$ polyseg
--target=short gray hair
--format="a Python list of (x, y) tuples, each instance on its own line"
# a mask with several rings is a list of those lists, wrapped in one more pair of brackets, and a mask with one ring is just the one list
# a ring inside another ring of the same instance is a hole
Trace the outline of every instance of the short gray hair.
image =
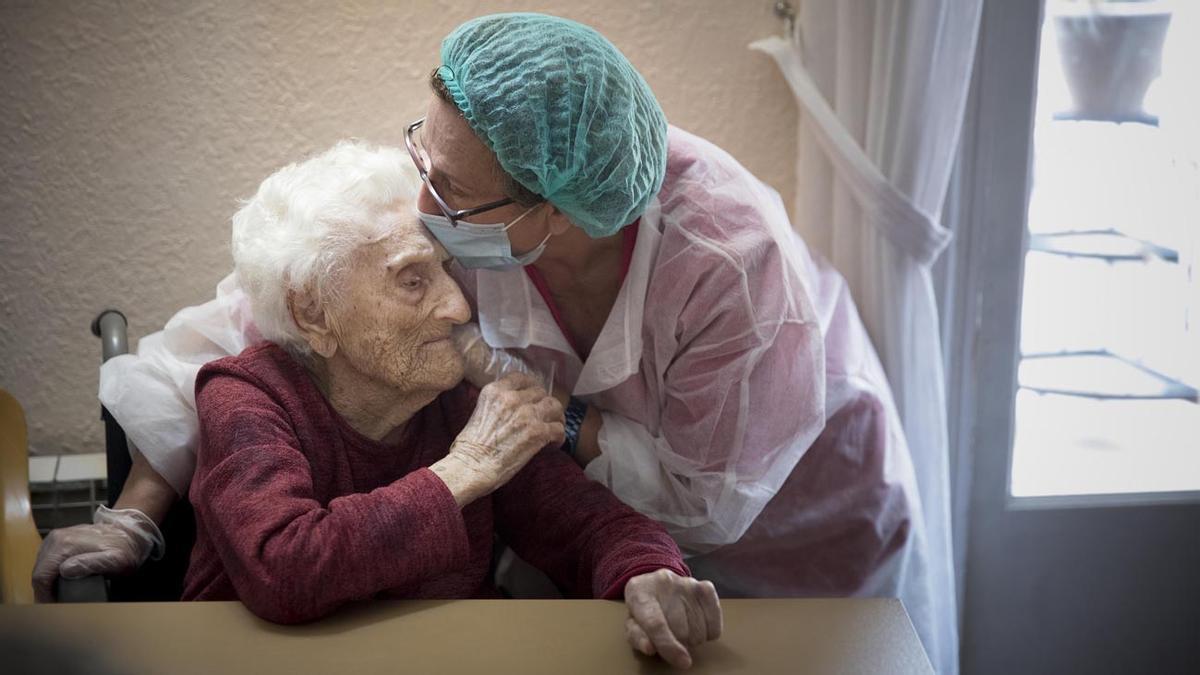
[(245, 201), (232, 220), (232, 248), (237, 278), (250, 300), (255, 319), (262, 336), (301, 356), (311, 351), (291, 316), (288, 299), (290, 291), (311, 292), (319, 303), (336, 302), (350, 253), (359, 246), (389, 234), (377, 216), (400, 200), (415, 201), (420, 182), (406, 153), (396, 148), (374, 146), (350, 139), (302, 162), (285, 166), (264, 180), (253, 197)]

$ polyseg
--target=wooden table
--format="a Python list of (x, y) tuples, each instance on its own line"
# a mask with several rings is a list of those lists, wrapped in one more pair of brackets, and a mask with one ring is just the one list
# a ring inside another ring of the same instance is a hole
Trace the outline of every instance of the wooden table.
[[(0, 671), (22, 673), (19, 659), (70, 655), (64, 650), (47, 646), (47, 639), (105, 656), (115, 671), (143, 674), (330, 673), (361, 675), (376, 673), (459, 673), (598, 674), (671, 672), (664, 662), (635, 654), (623, 640), (624, 604), (608, 601), (466, 600), (363, 603), (306, 626), (279, 626), (257, 619), (238, 602), (40, 605), (0, 607)], [(932, 673), (931, 667), (899, 600), (834, 599), (828, 600), (724, 600), (725, 632), (721, 639), (695, 649), (692, 673)]]

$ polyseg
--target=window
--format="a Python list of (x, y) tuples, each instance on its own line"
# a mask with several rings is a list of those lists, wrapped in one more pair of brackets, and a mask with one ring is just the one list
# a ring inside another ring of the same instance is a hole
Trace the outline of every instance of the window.
[(1040, 58), (1020, 335), (1020, 354), (1010, 489), (1013, 497), (1200, 491), (1200, 219), (1200, 91), (1196, 86), (1200, 61), (1200, 8), (1190, 2), (1049, 2), (1046, 7)]

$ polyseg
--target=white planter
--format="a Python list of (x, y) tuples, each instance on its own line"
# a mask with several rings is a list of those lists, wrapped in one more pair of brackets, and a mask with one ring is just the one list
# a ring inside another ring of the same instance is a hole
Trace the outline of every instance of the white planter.
[(1171, 16), (1169, 4), (1165, 2), (1086, 2), (1066, 4), (1054, 19), (1064, 73), (1075, 107), (1066, 117), (1078, 119), (1157, 124), (1157, 118), (1143, 110), (1144, 99), (1150, 85), (1161, 72), (1163, 46)]

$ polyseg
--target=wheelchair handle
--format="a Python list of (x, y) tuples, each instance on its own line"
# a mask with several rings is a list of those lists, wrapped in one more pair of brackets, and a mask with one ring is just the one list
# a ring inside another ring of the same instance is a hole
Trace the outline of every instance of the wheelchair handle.
[(91, 327), (92, 334), (102, 339), (102, 358), (105, 362), (114, 356), (128, 353), (127, 331), (127, 319), (120, 311), (113, 309), (105, 309), (93, 321)]

